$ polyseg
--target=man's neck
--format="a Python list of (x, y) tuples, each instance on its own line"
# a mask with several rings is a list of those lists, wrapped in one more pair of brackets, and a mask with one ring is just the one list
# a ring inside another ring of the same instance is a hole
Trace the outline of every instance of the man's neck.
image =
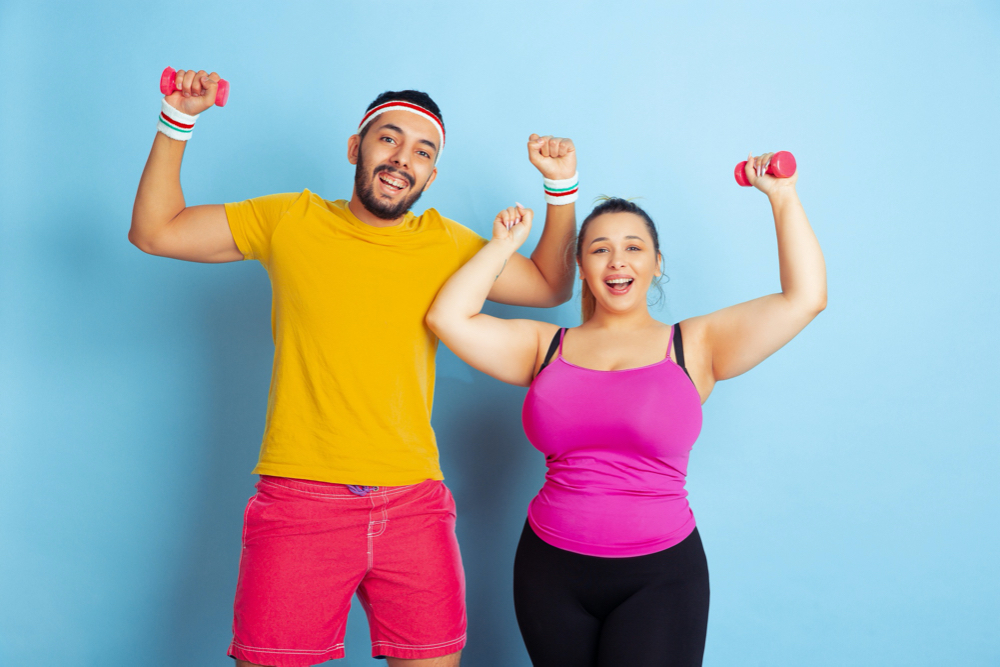
[(362, 203), (353, 191), (352, 196), (349, 202), (349, 208), (352, 214), (362, 222), (373, 227), (382, 227), (382, 228), (395, 226), (401, 224), (406, 216), (391, 220), (388, 220), (380, 218), (371, 213)]

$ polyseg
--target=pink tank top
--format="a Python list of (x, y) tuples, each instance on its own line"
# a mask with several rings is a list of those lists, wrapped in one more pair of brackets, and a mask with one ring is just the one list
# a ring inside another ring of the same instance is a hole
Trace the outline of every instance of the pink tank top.
[(674, 328), (665, 358), (656, 364), (632, 369), (605, 371), (584, 368), (567, 362), (561, 355), (565, 330), (561, 331), (557, 358), (536, 376), (526, 396), (521, 414), (528, 440), (545, 455), (548, 469), (543, 487), (529, 505), (528, 520), (535, 533), (547, 543), (568, 551), (600, 557), (628, 557), (650, 554), (678, 544), (696, 528), (688, 503), (685, 485), (689, 453), (701, 430), (702, 418), (700, 395), (683, 369), (670, 359)]

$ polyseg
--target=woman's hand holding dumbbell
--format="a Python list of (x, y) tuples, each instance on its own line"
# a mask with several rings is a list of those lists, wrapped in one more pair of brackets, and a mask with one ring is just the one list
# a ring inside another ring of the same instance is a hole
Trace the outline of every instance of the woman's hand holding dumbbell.
[(738, 184), (745, 187), (753, 186), (770, 196), (779, 189), (787, 187), (794, 189), (797, 178), (797, 165), (794, 157), (790, 152), (780, 151), (776, 153), (766, 153), (756, 157), (748, 156), (748, 160), (739, 163), (736, 167), (734, 174)]

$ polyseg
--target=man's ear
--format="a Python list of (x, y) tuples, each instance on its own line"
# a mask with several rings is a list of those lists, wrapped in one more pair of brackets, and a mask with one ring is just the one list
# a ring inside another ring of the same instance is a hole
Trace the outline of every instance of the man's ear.
[(357, 165), (358, 163), (362, 138), (359, 134), (354, 134), (349, 137), (348, 142), (348, 146), (347, 157), (350, 164)]
[(421, 192), (425, 192), (435, 180), (437, 175), (437, 168), (435, 167), (432, 172), (432, 173), (425, 184)]

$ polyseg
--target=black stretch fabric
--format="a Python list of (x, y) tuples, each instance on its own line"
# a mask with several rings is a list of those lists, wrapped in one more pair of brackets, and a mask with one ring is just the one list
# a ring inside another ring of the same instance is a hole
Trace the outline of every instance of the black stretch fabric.
[(519, 627), (534, 667), (701, 667), (704, 652), (709, 603), (709, 583), (707, 563), (697, 528), (678, 545), (649, 555), (624, 558), (602, 558), (565, 551), (542, 541), (526, 522), (517, 550), (514, 567), (514, 604)]
[[(675, 350), (676, 360), (677, 365), (681, 367), (690, 379), (690, 375), (685, 367), (682, 337), (680, 323), (674, 325), (673, 330), (673, 346)], [(560, 328), (554, 336), (547, 351), (544, 361), (539, 370), (539, 374), (550, 363), (559, 348), (560, 337), (565, 328)]]

